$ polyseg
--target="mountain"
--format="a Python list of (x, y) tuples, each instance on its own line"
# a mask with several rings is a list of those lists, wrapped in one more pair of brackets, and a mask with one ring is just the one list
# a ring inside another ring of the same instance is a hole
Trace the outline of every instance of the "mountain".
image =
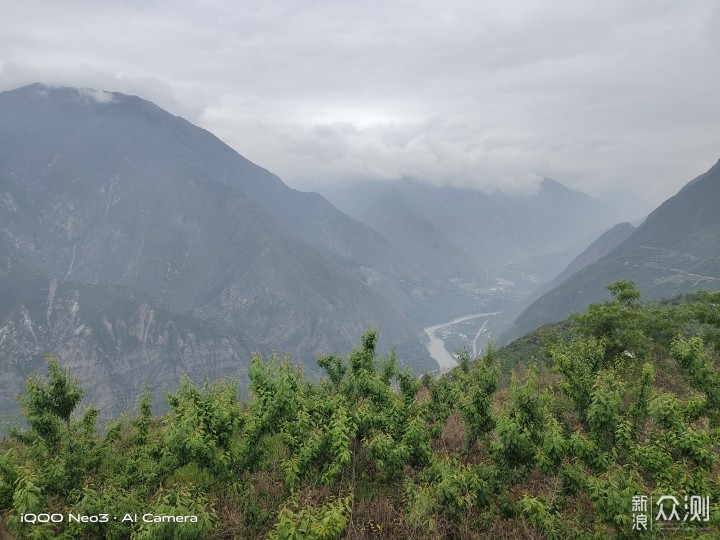
[(555, 278), (551, 282), (552, 288), (560, 284), (574, 274), (588, 266), (609, 253), (624, 241), (636, 228), (629, 223), (625, 222), (616, 225), (601, 235), (593, 242), (580, 254)]
[(507, 327), (497, 339), (498, 343), (505, 344), (535, 329), (532, 322), (519, 319), (520, 315), (537, 300), (566, 281), (570, 277), (609, 253), (619, 245), (635, 230), (634, 226), (628, 223), (620, 223), (604, 232), (571, 261), (567, 266), (552, 279), (543, 285), (530, 296), (514, 306), (506, 312), (507, 322)]
[(0, 273), (0, 309), (4, 316), (0, 328), (0, 364), (3, 370), (0, 380), (0, 412), (13, 416), (16, 410), (15, 396), (23, 387), (25, 378), (34, 371), (44, 369), (43, 353), (51, 353), (71, 364), (87, 385), (90, 402), (101, 407), (108, 417), (133, 406), (146, 384), (155, 391), (153, 395), (156, 405), (162, 404), (163, 389), (172, 388), (183, 374), (190, 373), (197, 382), (207, 378), (231, 377), (243, 384), (247, 382), (247, 371), (254, 351), (259, 350), (232, 331), (198, 319), (171, 313), (155, 305), (145, 295), (119, 287), (77, 284), (66, 281), (16, 273)]
[(412, 264), (422, 276), (431, 279), (442, 279), (450, 275), (477, 276), (480, 272), (479, 266), (468, 254), (454, 244), (452, 240), (435, 225), (409, 204), (400, 192), (392, 190), (381, 195), (371, 204), (366, 205), (357, 217), (362, 222), (373, 228), (389, 241), (398, 254)]
[[(3, 288), (13, 292), (0, 307), (0, 360), (4, 367), (47, 352), (60, 352), (69, 366), (93, 369), (85, 374), (99, 379), (108, 366), (138, 366), (134, 358), (142, 351), (136, 374), (140, 378), (175, 361), (167, 376), (184, 371), (203, 373), (203, 358), (215, 355), (220, 363), (247, 361), (252, 350), (289, 352), (295, 360), (314, 366), (316, 354), (346, 349), (368, 325), (379, 326), (388, 342), (417, 348), (417, 327), (405, 312), (420, 284), (408, 266), (380, 234), (345, 215), (320, 196), (291, 190), (276, 176), (250, 162), (209, 133), (137, 96), (70, 88), (54, 88), (37, 84), (0, 94), (0, 254), (4, 263)], [(199, 339), (194, 355), (184, 357), (166, 343), (176, 333), (223, 341), (215, 345)], [(155, 341), (141, 338), (142, 318), (153, 312), (157, 326)], [(99, 326), (106, 319), (113, 328), (130, 327), (127, 340), (115, 341)], [(62, 311), (68, 327), (53, 324), (54, 310)]]
[(638, 195), (634, 193), (621, 190), (611, 190), (603, 193), (597, 197), (598, 199), (616, 212), (623, 221), (635, 222), (644, 218), (656, 208), (650, 203)]
[(79, 369), (90, 398), (105, 405), (109, 415), (133, 402), (143, 380), (165, 389), (181, 374), (230, 374), (242, 378), (252, 351), (288, 353), (312, 372), (318, 354), (348, 349), (367, 326), (379, 327), (383, 351), (396, 344), (400, 359), (411, 357), (417, 370), (433, 369), (433, 362), (422, 342), (423, 328), (467, 314), (504, 311), (577, 253), (576, 248), (592, 233), (615, 221), (611, 210), (593, 198), (545, 178), (532, 195), (435, 187), (409, 180), (342, 187), (333, 197), (342, 208), (338, 209), (320, 194), (295, 191), (270, 172), (254, 164), (208, 132), (136, 96), (85, 89), (49, 87), (37, 84), (0, 94), (0, 344), (0, 387), (8, 394), (18, 389), (23, 376), (43, 363), (43, 352), (57, 353), (65, 364)]
[[(477, 190), (433, 186), (410, 180), (368, 183), (345, 186), (326, 187), (322, 192), (340, 208), (356, 219), (377, 230), (416, 231), (415, 238), (406, 233), (402, 234), (401, 241), (394, 244), (425, 244), (425, 251), (432, 252), (436, 238), (443, 238), (444, 245), (453, 251), (452, 260), (471, 259), (482, 272), (502, 265), (566, 249), (598, 230), (615, 223), (615, 213), (602, 203), (583, 193), (570, 189), (555, 181), (547, 178), (540, 183), (536, 192), (528, 195), (508, 195), (500, 191), (488, 193)], [(433, 227), (431, 234), (427, 234), (428, 227), (416, 227), (412, 224), (420, 220)], [(473, 270), (466, 261), (462, 267)]]
[(619, 279), (634, 280), (645, 299), (659, 299), (699, 289), (720, 290), (720, 213), (716, 210), (720, 199), (720, 160), (710, 170), (693, 180), (649, 215), (629, 236), (606, 255), (572, 275), (561, 284), (532, 303), (515, 321), (511, 333), (516, 336), (547, 323), (563, 319), (571, 312), (584, 311), (588, 304), (610, 298), (604, 286)]

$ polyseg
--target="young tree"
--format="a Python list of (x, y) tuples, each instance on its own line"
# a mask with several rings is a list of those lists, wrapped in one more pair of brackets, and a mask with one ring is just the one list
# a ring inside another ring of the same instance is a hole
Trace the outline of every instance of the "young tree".
[(612, 362), (643, 357), (648, 354), (651, 344), (651, 340), (645, 331), (647, 315), (643, 310), (639, 301), (640, 293), (636, 288), (633, 281), (621, 280), (606, 286), (614, 297), (613, 301), (590, 305), (586, 314), (575, 314), (570, 317), (577, 322), (579, 332), (587, 338), (593, 338), (605, 341), (606, 347), (602, 366), (595, 366), (595, 369), (604, 368)]
[(56, 357), (49, 355), (45, 355), (48, 365), (48, 379), (37, 373), (27, 378), (26, 383), (26, 392), (20, 399), (27, 420), (31, 428), (42, 438), (51, 444), (59, 439), (60, 433), (60, 426), (63, 421), (69, 431), (71, 414), (80, 402), (85, 391), (77, 380), (71, 377), (68, 368), (61, 368)]

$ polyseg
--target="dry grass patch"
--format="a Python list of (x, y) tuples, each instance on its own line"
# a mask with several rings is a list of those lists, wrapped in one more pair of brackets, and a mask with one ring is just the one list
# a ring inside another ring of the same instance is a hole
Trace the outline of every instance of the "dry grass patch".
[(465, 421), (462, 417), (459, 411), (454, 411), (446, 420), (439, 438), (432, 443), (433, 451), (439, 455), (449, 455), (454, 454), (465, 447), (467, 439), (468, 428)]
[(384, 539), (405, 538), (406, 528), (403, 522), (403, 508), (396, 508), (392, 500), (383, 495), (378, 495), (369, 500), (357, 502), (354, 506), (350, 521), (344, 537), (352, 539)]

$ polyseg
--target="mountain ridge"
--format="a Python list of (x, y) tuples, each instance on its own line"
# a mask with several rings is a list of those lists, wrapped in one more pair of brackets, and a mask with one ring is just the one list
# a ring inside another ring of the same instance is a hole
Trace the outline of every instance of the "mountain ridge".
[[(178, 326), (181, 319), (194, 329), (209, 324), (210, 334), (227, 334), (248, 359), (252, 350), (288, 352), (312, 371), (317, 355), (347, 348), (368, 325), (382, 328), (386, 348), (392, 343), (422, 351), (416, 327), (405, 312), (412, 299), (409, 290), (420, 287), (381, 235), (341, 213), (317, 194), (303, 194), (285, 186), (278, 177), (245, 159), (215, 136), (141, 98), (122, 94), (33, 85), (0, 94), (0, 246), (5, 264), (4, 283), (34, 283), (19, 289), (24, 295), (0, 311), (0, 332), (24, 340), (23, 352), (0, 340), (0, 358), (5, 366), (17, 356), (39, 362), (43, 352), (58, 351), (71, 366), (94, 366), (87, 376), (101, 373), (95, 338), (103, 332), (101, 326), (80, 344), (74, 330), (55, 335), (43, 319), (48, 300), (32, 287), (88, 291), (110, 298), (135, 290), (147, 300), (133, 303), (133, 321), (150, 308)], [(128, 347), (125, 355), (107, 355), (114, 362), (132, 362), (134, 348)], [(95, 312), (82, 303), (93, 295), (79, 293), (79, 314)], [(106, 312), (98, 313), (98, 320), (115, 320), (110, 301)], [(418, 360), (432, 364), (426, 351)], [(169, 355), (156, 347), (155, 358)]]
[[(585, 194), (571, 189), (554, 180), (545, 178), (534, 195), (509, 196), (498, 190), (487, 194), (479, 190), (431, 186), (411, 179), (357, 184), (353, 186), (326, 187), (324, 192), (333, 203), (356, 219), (374, 228), (384, 219), (410, 219), (408, 208), (415, 214), (414, 219), (429, 222), (444, 236), (474, 261), (480, 271), (486, 271), (508, 263), (567, 248), (594, 232), (614, 223), (612, 212), (605, 205)], [(403, 200), (404, 215), (394, 215), (392, 209), (384, 208), (381, 214), (382, 200), (391, 196)]]
[(720, 159), (714, 166), (688, 183), (654, 211), (624, 240), (606, 255), (572, 275), (564, 282), (535, 301), (515, 321), (512, 335), (518, 335), (547, 323), (561, 320), (573, 311), (583, 311), (588, 304), (610, 298), (604, 286), (620, 279), (634, 280), (644, 297), (651, 300), (674, 296), (701, 288), (716, 290), (720, 288), (720, 218), (715, 208), (720, 198)]

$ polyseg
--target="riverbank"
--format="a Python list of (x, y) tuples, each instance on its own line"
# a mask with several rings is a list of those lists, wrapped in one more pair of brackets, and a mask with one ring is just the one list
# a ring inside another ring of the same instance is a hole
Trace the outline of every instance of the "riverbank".
[[(473, 314), (458, 317), (449, 321), (425, 328), (424, 331), (429, 338), (429, 342), (426, 346), (433, 359), (438, 363), (441, 372), (449, 370), (458, 365), (455, 354), (447, 349), (443, 338), (438, 336), (438, 331), (447, 327), (474, 319), (485, 317), (491, 317), (502, 313), (502, 311)], [(472, 344), (472, 350), (473, 354), (477, 354), (476, 341), (485, 328), (489, 319), (486, 319), (475, 334)]]

